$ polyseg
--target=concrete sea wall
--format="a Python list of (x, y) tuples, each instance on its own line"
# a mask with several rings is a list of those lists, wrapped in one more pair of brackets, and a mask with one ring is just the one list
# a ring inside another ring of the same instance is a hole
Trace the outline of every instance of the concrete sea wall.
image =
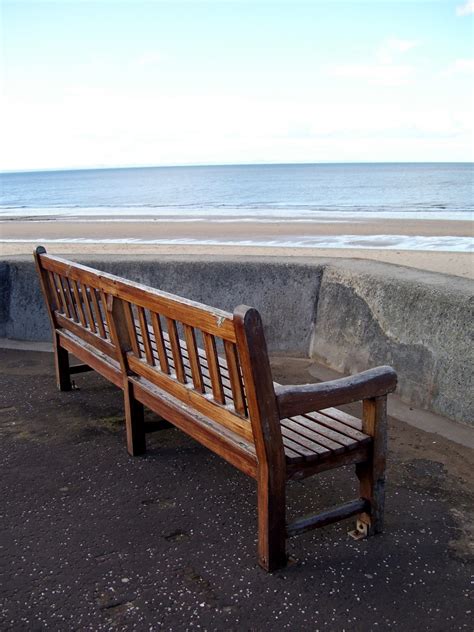
[(342, 373), (349, 374), (380, 364), (391, 364), (399, 374), (399, 395), (409, 404), (458, 420), (470, 423), (474, 423), (473, 386), (473, 283), (458, 277), (417, 271), (397, 266), (375, 265), (354, 261), (349, 264), (332, 264), (325, 267), (320, 288), (317, 313), (310, 349), (310, 356)]
[[(228, 257), (89, 256), (74, 259), (88, 265), (214, 306), (229, 310), (242, 303), (259, 308), (265, 324), (268, 345), (271, 352), (309, 356), (342, 373), (349, 374), (380, 364), (392, 364), (399, 374), (399, 396), (409, 404), (464, 422), (473, 423), (473, 351), (472, 338), (473, 284), (466, 279), (373, 262), (315, 258), (291, 259)], [(36, 341), (50, 340), (49, 325), (32, 260), (28, 257), (0, 260), (0, 337)]]

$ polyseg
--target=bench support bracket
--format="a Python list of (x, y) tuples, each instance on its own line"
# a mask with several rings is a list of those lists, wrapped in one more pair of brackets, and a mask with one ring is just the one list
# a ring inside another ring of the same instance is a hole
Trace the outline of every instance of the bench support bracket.
[(363, 539), (367, 537), (369, 533), (368, 524), (357, 519), (356, 524), (356, 529), (349, 531), (348, 534), (350, 537), (357, 541)]

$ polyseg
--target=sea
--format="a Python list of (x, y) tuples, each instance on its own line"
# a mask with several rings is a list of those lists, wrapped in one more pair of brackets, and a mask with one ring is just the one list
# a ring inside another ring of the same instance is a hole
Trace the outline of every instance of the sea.
[[(50, 220), (134, 222), (138, 221), (177, 222), (198, 222), (210, 220), (217, 222), (292, 222), (357, 221), (380, 218), (435, 220), (472, 220), (474, 208), (474, 163), (405, 163), (339, 164), (292, 164), (122, 168), (0, 173), (0, 243), (2, 239), (1, 223), (18, 220), (41, 221)], [(401, 235), (379, 236), (385, 248), (472, 251), (472, 238), (446, 235), (441, 237), (409, 237)], [(301, 236), (277, 240), (268, 245), (320, 247), (374, 247), (374, 236), (346, 235), (306, 237), (303, 228)], [(231, 238), (216, 240), (173, 240), (177, 243), (245, 243)], [(171, 243), (168, 241), (142, 239), (142, 243)], [(265, 245), (251, 239), (245, 239), (246, 244)], [(100, 242), (96, 240), (78, 238), (74, 241)]]

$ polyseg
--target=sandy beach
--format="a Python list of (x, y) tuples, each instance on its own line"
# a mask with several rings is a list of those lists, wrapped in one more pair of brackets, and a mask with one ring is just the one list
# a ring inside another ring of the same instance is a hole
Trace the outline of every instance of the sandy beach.
[[(125, 221), (108, 221), (104, 217), (85, 221), (65, 220), (13, 220), (0, 222), (0, 240), (0, 255), (30, 254), (36, 244), (43, 242), (51, 253), (89, 254), (94, 253), (160, 254), (179, 255), (183, 254), (204, 255), (236, 255), (285, 257), (339, 257), (375, 260), (470, 278), (474, 278), (474, 261), (472, 253), (429, 250), (384, 249), (382, 236), (394, 235), (437, 237), (447, 236), (473, 238), (473, 223), (468, 221), (401, 220), (389, 219), (365, 221), (271, 222), (167, 222), (128, 217)], [(364, 236), (365, 240), (360, 247), (342, 248), (321, 248), (277, 245), (280, 241), (297, 242), (301, 238), (332, 236), (340, 235)], [(226, 244), (180, 243), (139, 243), (145, 240), (180, 240), (230, 242)], [(130, 243), (99, 243), (103, 240), (130, 240)], [(89, 240), (85, 244), (77, 239)], [(251, 242), (246, 244), (231, 242)]]

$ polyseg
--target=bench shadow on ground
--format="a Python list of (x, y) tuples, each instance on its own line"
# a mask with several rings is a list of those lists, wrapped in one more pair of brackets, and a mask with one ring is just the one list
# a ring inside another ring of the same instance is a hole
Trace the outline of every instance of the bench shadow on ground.
[[(385, 533), (358, 543), (346, 536), (351, 520), (292, 539), (288, 547), (293, 563), (282, 571), (268, 575), (256, 565), (256, 483), (178, 431), (172, 428), (148, 434), (148, 455), (133, 459), (125, 453), (121, 392), (95, 373), (76, 375), (77, 390), (59, 394), (54, 385), (51, 354), (5, 350), (0, 352), (0, 414), (2, 502), (0, 621), (1, 630), (76, 629), (80, 630), (151, 629), (181, 630), (196, 627), (211, 630), (341, 629), (469, 630), (472, 622), (469, 577), (472, 566), (472, 450), (391, 419)], [(346, 467), (288, 485), (288, 506), (292, 517), (335, 505), (356, 496), (355, 478)], [(282, 381), (311, 381), (307, 361), (287, 359), (275, 363), (275, 379)], [(157, 419), (147, 412), (147, 421), (152, 425)]]

